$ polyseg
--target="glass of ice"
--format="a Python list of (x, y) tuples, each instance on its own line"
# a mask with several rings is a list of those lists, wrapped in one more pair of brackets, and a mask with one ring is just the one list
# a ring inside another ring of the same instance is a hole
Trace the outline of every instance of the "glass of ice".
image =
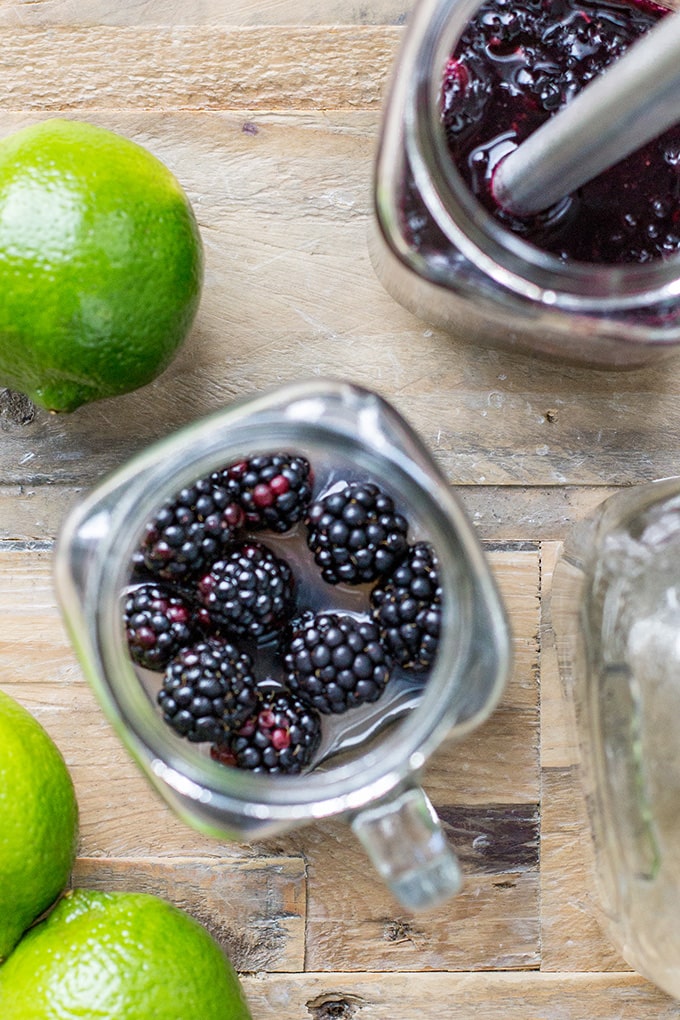
[(680, 540), (680, 477), (637, 486), (612, 496), (569, 534), (553, 580), (552, 615), (562, 680), (571, 699), (580, 742), (584, 785), (596, 855), (596, 877), (607, 928), (627, 962), (670, 994), (680, 998), (680, 938), (676, 921), (680, 907)]

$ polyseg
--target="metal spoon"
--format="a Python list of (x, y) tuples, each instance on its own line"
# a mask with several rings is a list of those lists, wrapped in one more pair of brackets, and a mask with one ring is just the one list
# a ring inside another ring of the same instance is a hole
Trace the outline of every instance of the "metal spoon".
[(680, 12), (665, 17), (601, 75), (586, 86), (578, 95), (523, 142), (498, 165), (491, 184), (494, 196), (501, 207), (518, 216), (526, 216), (546, 209), (663, 132), (680, 119)]

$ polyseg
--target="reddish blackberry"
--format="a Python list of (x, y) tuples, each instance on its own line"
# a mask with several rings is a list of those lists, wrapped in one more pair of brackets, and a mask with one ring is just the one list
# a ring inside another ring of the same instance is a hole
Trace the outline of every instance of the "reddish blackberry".
[(216, 640), (207, 640), (183, 649), (167, 666), (162, 688), (156, 696), (166, 723), (182, 736), (193, 742), (219, 742), (225, 740), (225, 734), (241, 726), (253, 712), (258, 700), (252, 658), (227, 642)]
[(377, 701), (389, 680), (392, 660), (381, 642), (378, 626), (369, 618), (329, 613), (307, 614), (292, 623), (284, 656), (287, 683), (290, 688), (321, 712), (338, 714), (362, 704)]
[(311, 499), (313, 475), (309, 462), (301, 456), (285, 452), (258, 456), (232, 464), (222, 472), (223, 483), (234, 500), (243, 509), (247, 525), (254, 530), (267, 529), (282, 533), (287, 531), (302, 518)]
[(228, 554), (213, 564), (210, 569), (198, 582), (198, 597), (207, 612), (214, 627), (253, 638), (259, 643), (265, 642), (281, 628), (288, 618), (293, 599), (294, 581), (292, 572), (288, 564), (260, 542), (251, 541), (235, 545)]
[(380, 629), (384, 643), (396, 662), (403, 667), (418, 670), (428, 668), (434, 661), (439, 639), (441, 620), (441, 590), (438, 559), (432, 546), (426, 542), (419, 542), (410, 547), (407, 556), (387, 578), (374, 587), (370, 596), (373, 617)]
[(129, 590), (125, 599), (123, 617), (126, 637), (131, 657), (138, 664), (149, 669), (158, 671), (162, 670), (179, 650), (191, 642), (196, 623), (192, 608), (183, 595), (171, 587), (158, 583), (145, 583)]
[(191, 486), (182, 489), (175, 499), (166, 502), (146, 525), (140, 546), (134, 558), (134, 568), (145, 569), (155, 576), (170, 580), (179, 580), (197, 573), (218, 556), (233, 538), (235, 530), (243, 523), (243, 512), (231, 498), (226, 488), (218, 483), (218, 477), (214, 474), (207, 478), (201, 479)]
[(261, 693), (261, 699), (257, 709), (235, 734), (230, 735), (225, 742), (218, 742), (211, 749), (211, 756), (217, 761), (255, 772), (296, 774), (309, 764), (321, 738), (321, 722), (318, 713), (289, 691), (277, 688)]
[(345, 583), (354, 585), (372, 581), (392, 569), (406, 552), (408, 524), (405, 518), (395, 511), (392, 499), (375, 484), (366, 482), (349, 484), (313, 503), (306, 516), (308, 531), (307, 542), (324, 579), (330, 584)]

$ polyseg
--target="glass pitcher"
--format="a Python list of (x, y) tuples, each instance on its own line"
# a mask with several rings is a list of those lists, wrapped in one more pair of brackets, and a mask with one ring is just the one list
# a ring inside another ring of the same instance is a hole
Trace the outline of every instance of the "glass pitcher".
[[(434, 810), (419, 784), (427, 759), (446, 740), (460, 740), (489, 715), (503, 691), (510, 664), (509, 632), (504, 610), (474, 531), (424, 445), (394, 409), (374, 393), (343, 382), (316, 379), (276, 389), (236, 403), (152, 446), (107, 478), (74, 509), (61, 530), (56, 553), (56, 585), (66, 622), (84, 669), (109, 719), (152, 783), (185, 821), (212, 835), (237, 840), (262, 839), (327, 816), (346, 817), (397, 898), (412, 910), (431, 906), (457, 891), (461, 874)], [(432, 543), (439, 559), (442, 590), (441, 634), (437, 656), (426, 681), (403, 681), (351, 723), (344, 717), (325, 742), (323, 760), (303, 776), (256, 774), (217, 763), (169, 730), (127, 652), (121, 620), (121, 599), (132, 555), (144, 525), (162, 503), (182, 488), (223, 465), (265, 451), (284, 449), (302, 453), (314, 465), (317, 478), (366, 476), (394, 495), (410, 521), (414, 534)]]

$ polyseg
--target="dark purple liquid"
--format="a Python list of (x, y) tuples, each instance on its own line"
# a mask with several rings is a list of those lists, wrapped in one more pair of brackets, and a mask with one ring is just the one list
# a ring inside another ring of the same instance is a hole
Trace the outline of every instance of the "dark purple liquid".
[(446, 69), (442, 89), (442, 115), (451, 156), (468, 186), (490, 213), (508, 229), (563, 260), (600, 263), (645, 263), (680, 251), (680, 126), (676, 126), (594, 179), (556, 207), (528, 219), (519, 219), (499, 208), (491, 193), (491, 179), (497, 163), (668, 12), (645, 0), (584, 3), (568, 0), (488, 0), (478, 11), (461, 38)]

